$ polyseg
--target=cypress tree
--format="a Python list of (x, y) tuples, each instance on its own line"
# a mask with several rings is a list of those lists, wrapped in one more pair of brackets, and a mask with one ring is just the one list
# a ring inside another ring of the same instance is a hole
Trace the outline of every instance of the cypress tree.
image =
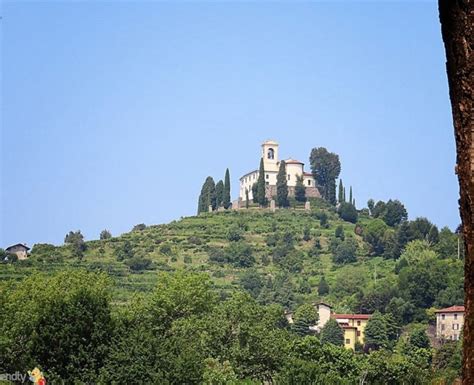
[(301, 202), (305, 202), (306, 200), (306, 189), (304, 185), (304, 180), (303, 175), (297, 175), (297, 180), (295, 188), (295, 197), (296, 201)]
[(224, 184), (223, 201), (223, 205), (225, 209), (227, 209), (231, 206), (230, 181), (230, 175), (229, 170), (227, 167), (225, 174)]
[(257, 203), (257, 182), (256, 182), (254, 183), (253, 184), (251, 190), (252, 191), (253, 203)]
[(326, 281), (324, 276), (322, 276), (319, 283), (318, 288), (318, 294), (321, 296), (325, 295), (329, 293), (329, 286), (327, 282)]
[(219, 181), (216, 185), (215, 189), (216, 193), (216, 206), (219, 207), (223, 206), (224, 202), (224, 184), (222, 180), (219, 180)]
[(249, 207), (249, 192), (247, 188), (245, 189), (246, 203), (245, 203), (247, 210)]
[(277, 197), (276, 202), (279, 207), (289, 207), (288, 194), (287, 178), (286, 171), (286, 165), (284, 161), (281, 161), (280, 164), (279, 171), (277, 175)]
[(346, 202), (346, 190), (344, 186), (343, 189), (343, 202)]
[[(259, 175), (257, 183), (257, 191), (256, 202), (261, 206), (265, 206), (267, 202), (266, 195), (265, 174), (263, 158), (261, 158), (259, 170)], [(255, 202), (255, 198), (254, 196), (254, 200)]]
[(202, 186), (200, 194), (198, 200), (198, 208), (197, 213), (199, 214), (202, 212), (204, 212), (204, 207), (205, 203), (204, 203), (206, 192), (207, 184), (206, 186), (206, 181), (205, 181)]
[(201, 192), (199, 199), (198, 206), (198, 214), (204, 212), (208, 212), (210, 206), (212, 206), (212, 209), (215, 210), (217, 206), (216, 195), (216, 187), (213, 178), (209, 176), (206, 179), (202, 187)]
[(350, 186), (349, 201), (349, 203), (353, 204), (351, 203), (353, 203), (353, 199), (352, 186)]
[(338, 202), (341, 203), (343, 202), (344, 198), (343, 184), (342, 179), (339, 180), (338, 195)]

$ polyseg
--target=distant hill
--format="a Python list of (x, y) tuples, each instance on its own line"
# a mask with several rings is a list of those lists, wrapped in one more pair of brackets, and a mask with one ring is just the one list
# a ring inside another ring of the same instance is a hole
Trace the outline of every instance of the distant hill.
[[(87, 241), (82, 258), (73, 257), (72, 246), (35, 245), (28, 260), (4, 265), (0, 272), (0, 280), (19, 279), (36, 270), (47, 271), (82, 268), (105, 271), (117, 281), (114, 303), (126, 303), (134, 292), (147, 292), (154, 287), (158, 271), (169, 271), (182, 269), (208, 273), (223, 297), (239, 287), (248, 291), (262, 303), (279, 303), (289, 310), (304, 302), (323, 300), (329, 303), (339, 312), (358, 312), (367, 313), (386, 309), (394, 298), (399, 298), (416, 308), (406, 322), (416, 319), (421, 320), (430, 316), (424, 309), (434, 306), (446, 306), (462, 301), (462, 262), (456, 259), (456, 234), (446, 232), (430, 243), (418, 239), (429, 235), (410, 235), (428, 257), (433, 253), (440, 270), (445, 273), (441, 276), (429, 276), (433, 272), (426, 272), (426, 279), (431, 286), (420, 290), (430, 293), (419, 293), (403, 286), (404, 280), (423, 274), (424, 266), (407, 263), (407, 256), (400, 259), (401, 250), (389, 259), (388, 247), (395, 247), (401, 231), (399, 226), (386, 226), (380, 218), (372, 218), (367, 210), (359, 211), (356, 224), (341, 219), (337, 209), (320, 199), (313, 199), (310, 213), (294, 203), (292, 208), (278, 210), (274, 213), (267, 209), (250, 208), (246, 210), (215, 212), (185, 218), (166, 224), (146, 227), (137, 225), (135, 230), (110, 239)], [(372, 232), (381, 239), (367, 238), (367, 232)], [(377, 241), (386, 249), (382, 255), (377, 245)], [(419, 299), (425, 294), (432, 297)]]

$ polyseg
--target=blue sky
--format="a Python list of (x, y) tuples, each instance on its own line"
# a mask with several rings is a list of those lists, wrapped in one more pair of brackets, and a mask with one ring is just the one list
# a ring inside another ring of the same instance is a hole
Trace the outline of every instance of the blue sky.
[(258, 167), (260, 143), (269, 138), (279, 141), (281, 156), (297, 158), (307, 163), (311, 148), (323, 146), (341, 155), (343, 181), (352, 187), (359, 208), (370, 199), (400, 199), (407, 207), (410, 218), (425, 216), (440, 226), (456, 227), (459, 222), (457, 205), (458, 187), (454, 173), (455, 150), (443, 51), (436, 2), (430, 2), (236, 3), (74, 2), (3, 2), (1, 25), (2, 40), (1, 215), (0, 247), (16, 242), (61, 244), (67, 231), (80, 229), (87, 239), (96, 239), (104, 227), (117, 236), (138, 223), (158, 224), (194, 214), (201, 185), (207, 175), (223, 179), (225, 168), (230, 167), (234, 199), (238, 192), (238, 176)]

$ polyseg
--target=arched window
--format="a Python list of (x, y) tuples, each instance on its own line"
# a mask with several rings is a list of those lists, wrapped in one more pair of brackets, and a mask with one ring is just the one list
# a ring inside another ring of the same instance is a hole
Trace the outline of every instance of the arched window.
[(273, 148), (269, 148), (267, 155), (267, 158), (270, 159), (274, 159), (274, 150)]

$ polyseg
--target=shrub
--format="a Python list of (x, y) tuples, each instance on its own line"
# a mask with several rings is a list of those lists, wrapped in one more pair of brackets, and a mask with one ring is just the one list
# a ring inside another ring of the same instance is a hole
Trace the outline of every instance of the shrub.
[(135, 225), (132, 229), (132, 231), (142, 231), (146, 229), (146, 225), (142, 223), (140, 224)]
[(338, 211), (340, 218), (344, 220), (352, 223), (356, 223), (358, 219), (358, 214), (356, 209), (354, 205), (350, 203), (346, 202), (344, 202), (340, 204)]
[(162, 245), (161, 245), (159, 249), (160, 253), (166, 255), (170, 255), (172, 253), (172, 249), (170, 244), (166, 243)]
[(238, 227), (232, 227), (228, 230), (227, 235), (227, 239), (231, 242), (236, 242), (241, 240), (243, 236), (242, 230)]
[(196, 245), (201, 245), (203, 243), (201, 239), (202, 238), (200, 238), (196, 236), (192, 236), (188, 237), (188, 243)]
[(137, 257), (133, 257), (133, 258), (126, 260), (125, 263), (131, 270), (136, 272), (150, 269), (152, 266), (152, 262), (150, 259)]

